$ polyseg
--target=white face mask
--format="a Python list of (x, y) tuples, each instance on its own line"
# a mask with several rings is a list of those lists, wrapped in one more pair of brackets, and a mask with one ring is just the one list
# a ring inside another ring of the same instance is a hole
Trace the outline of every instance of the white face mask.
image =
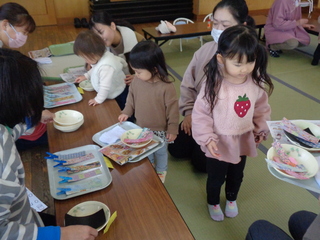
[(10, 27), (14, 30), (16, 34), (16, 38), (15, 39), (11, 38), (7, 32), (7, 31), (4, 30), (5, 34), (8, 36), (9, 40), (9, 47), (12, 48), (18, 48), (22, 46), (26, 43), (27, 37), (27, 35), (25, 35), (20, 32), (16, 31), (16, 30), (10, 23)]
[(223, 31), (224, 30), (220, 30), (213, 28), (212, 27), (211, 35), (216, 43), (218, 43), (219, 38)]

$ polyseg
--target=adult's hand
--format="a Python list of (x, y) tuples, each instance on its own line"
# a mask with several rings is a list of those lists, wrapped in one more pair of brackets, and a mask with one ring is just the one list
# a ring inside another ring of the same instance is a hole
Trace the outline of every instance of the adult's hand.
[(66, 227), (61, 227), (61, 235), (60, 240), (75, 240), (73, 239), (80, 240), (94, 240), (98, 235), (98, 231), (95, 229), (89, 226), (79, 225), (74, 225)]
[(45, 124), (51, 122), (53, 122), (53, 119), (55, 116), (56, 115), (48, 110), (43, 110), (42, 113), (41, 122)]
[(191, 132), (192, 122), (191, 114), (186, 116), (185, 117), (182, 123), (181, 124), (181, 130), (182, 130), (187, 134), (190, 136), (191, 136)]
[(315, 26), (312, 24), (304, 24), (303, 27), (309, 29), (315, 29)]
[(302, 26), (308, 23), (308, 19), (300, 19), (296, 21), (296, 25), (298, 26)]

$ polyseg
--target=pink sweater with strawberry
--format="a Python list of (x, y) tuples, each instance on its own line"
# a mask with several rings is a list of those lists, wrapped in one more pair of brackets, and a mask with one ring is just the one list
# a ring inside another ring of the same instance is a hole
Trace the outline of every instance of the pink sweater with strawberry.
[(195, 103), (192, 114), (192, 133), (194, 138), (201, 148), (205, 153), (207, 157), (213, 157), (206, 146), (211, 140), (217, 142), (218, 151), (221, 156), (219, 160), (232, 163), (238, 163), (240, 160), (239, 156), (245, 155), (252, 157), (257, 156), (255, 136), (260, 135), (266, 137), (269, 131), (267, 126), (266, 121), (270, 120), (271, 109), (268, 103), (268, 96), (266, 92), (255, 84), (250, 77), (243, 84), (233, 84), (227, 81), (223, 81), (219, 93), (218, 100), (212, 112), (210, 112), (209, 104), (204, 97), (204, 84), (199, 94)]

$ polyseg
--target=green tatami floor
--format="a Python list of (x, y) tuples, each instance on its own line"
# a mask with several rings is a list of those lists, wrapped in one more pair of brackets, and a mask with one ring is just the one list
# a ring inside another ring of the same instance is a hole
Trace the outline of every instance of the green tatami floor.
[[(176, 159), (170, 156), (168, 172), (165, 185), (186, 223), (197, 240), (234, 240), (245, 239), (246, 232), (251, 223), (258, 219), (267, 219), (288, 232), (287, 222), (291, 214), (299, 210), (307, 210), (319, 213), (319, 204), (317, 199), (305, 189), (293, 185), (277, 179), (269, 173), (265, 160), (265, 152), (271, 145), (272, 140), (269, 138), (260, 148), (258, 158), (248, 158), (244, 180), (238, 198), (239, 215), (235, 218), (231, 219), (226, 218), (223, 222), (216, 222), (211, 219), (207, 209), (205, 185), (206, 181), (206, 174), (195, 172), (188, 159)], [(269, 58), (268, 72), (272, 78), (275, 88), (270, 98), (270, 104), (272, 108), (272, 120), (280, 120), (284, 117), (291, 119), (301, 119), (320, 120), (320, 66), (311, 66), (312, 55), (317, 43), (317, 37), (312, 36), (312, 42), (310, 46), (293, 51), (284, 51), (280, 58)], [(170, 46), (167, 42), (161, 47), (165, 55), (167, 64), (172, 73), (177, 76), (175, 83), (179, 94), (180, 81), (177, 77), (181, 78), (191, 59), (194, 52), (200, 47), (199, 39), (183, 40), (183, 52), (179, 52), (179, 40), (174, 40)], [(221, 203), (223, 209), (225, 201), (224, 193), (222, 190)]]

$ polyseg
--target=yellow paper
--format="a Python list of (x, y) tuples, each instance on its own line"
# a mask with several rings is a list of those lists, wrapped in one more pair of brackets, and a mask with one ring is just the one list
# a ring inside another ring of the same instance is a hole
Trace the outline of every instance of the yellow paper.
[(84, 92), (82, 88), (78, 87), (77, 86), (78, 91), (82, 94), (84, 94)]
[(110, 226), (116, 218), (117, 216), (117, 211), (115, 211), (111, 216), (103, 232), (104, 235), (107, 231), (108, 231)]
[(111, 162), (107, 157), (103, 156), (105, 162), (108, 168), (113, 169), (114, 168)]

